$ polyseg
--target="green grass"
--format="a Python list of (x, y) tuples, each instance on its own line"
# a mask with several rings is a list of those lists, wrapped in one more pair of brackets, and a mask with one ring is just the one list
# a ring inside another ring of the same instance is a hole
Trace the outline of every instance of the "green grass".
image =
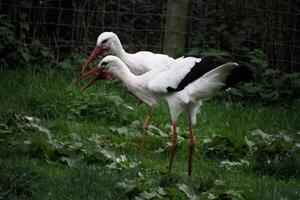
[[(75, 167), (69, 167), (64, 163), (45, 158), (45, 154), (29, 145), (25, 145), (23, 141), (42, 142), (47, 141), (47, 134), (36, 130), (22, 130), (17, 128), (8, 133), (0, 132), (0, 198), (9, 199), (119, 199), (134, 198), (129, 195), (124, 196), (124, 190), (115, 185), (125, 180), (141, 180), (139, 173), (143, 174), (146, 180), (154, 180), (152, 184), (164, 187), (175, 187), (177, 183), (186, 183), (197, 195), (209, 191), (215, 194), (221, 191), (233, 190), (244, 195), (244, 199), (300, 199), (300, 176), (289, 176), (284, 178), (248, 168), (228, 170), (220, 167), (218, 159), (205, 157), (203, 139), (211, 138), (215, 135), (221, 135), (227, 137), (235, 143), (242, 143), (247, 135), (254, 130), (259, 129), (267, 133), (274, 134), (284, 130), (293, 136), (300, 130), (299, 103), (266, 105), (261, 103), (235, 102), (213, 99), (205, 102), (197, 119), (197, 124), (195, 128), (196, 137), (198, 142), (193, 164), (193, 177), (190, 183), (187, 177), (187, 159), (188, 139), (184, 140), (179, 146), (171, 175), (164, 173), (168, 158), (168, 151), (161, 153), (154, 152), (159, 148), (164, 148), (171, 139), (153, 136), (149, 136), (146, 141), (145, 152), (141, 154), (138, 147), (139, 140), (137, 136), (127, 137), (112, 133), (111, 127), (127, 126), (130, 121), (137, 120), (143, 121), (148, 109), (145, 105), (136, 106), (136, 99), (125, 90), (118, 81), (101, 82), (90, 88), (83, 94), (79, 92), (79, 87), (71, 84), (74, 73), (49, 69), (44, 71), (35, 72), (31, 71), (2, 71), (0, 75), (0, 124), (14, 124), (9, 117), (15, 114), (22, 116), (28, 115), (37, 117), (41, 119), (40, 124), (51, 131), (52, 137), (60, 141), (69, 141), (73, 133), (79, 134), (83, 147), (93, 152), (94, 145), (89, 139), (94, 132), (103, 135), (104, 147), (118, 155), (125, 155), (129, 161), (141, 162), (138, 167), (126, 168), (120, 170), (110, 169), (103, 163), (89, 164), (83, 163)], [(91, 99), (96, 106), (100, 105), (104, 107), (97, 95), (119, 95), (125, 103), (133, 107), (134, 111), (127, 113), (121, 110), (105, 110), (106, 114), (100, 115), (89, 113), (79, 118), (73, 115), (71, 109), (76, 109), (76, 103), (89, 103), (83, 99)], [(155, 109), (154, 116), (152, 124), (166, 132), (171, 132), (166, 126), (171, 122), (166, 105), (162, 104)], [(185, 115), (181, 115), (179, 120), (180, 134), (185, 136), (188, 129)], [(121, 113), (123, 115), (107, 116), (111, 114)], [(215, 184), (218, 179), (221, 184)]]

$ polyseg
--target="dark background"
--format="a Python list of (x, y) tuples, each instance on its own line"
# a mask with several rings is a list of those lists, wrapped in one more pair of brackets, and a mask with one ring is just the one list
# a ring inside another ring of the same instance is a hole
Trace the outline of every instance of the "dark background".
[[(131, 52), (146, 50), (157, 52), (163, 52), (164, 36), (165, 30), (175, 32), (178, 30), (167, 30), (165, 24), (168, 4), (167, 0), (56, 0), (28, 0), (24, 1), (10, 0), (2, 0), (0, 4), (1, 14), (7, 15), (10, 22), (23, 29), (17, 31), (17, 35), (25, 34), (25, 40), (29, 42), (33, 39), (38, 39), (45, 45), (50, 47), (58, 58), (71, 57), (74, 52), (81, 51), (88, 53), (95, 45), (96, 40), (99, 34), (104, 31), (112, 31), (118, 34), (125, 49)], [(251, 1), (241, 0), (212, 0), (208, 1), (200, 0), (186, 0), (189, 6), (187, 16), (172, 16), (176, 18), (187, 20), (187, 29), (184, 33), (186, 46), (178, 52), (177, 56), (185, 54), (200, 54), (207, 51), (216, 50), (227, 52), (235, 58), (243, 59), (252, 49), (259, 49), (267, 55), (271, 67), (287, 72), (293, 72), (298, 71), (300, 47), (300, 5), (299, 1), (291, 0), (284, 1), (280, 0), (267, 1), (255, 0)]]

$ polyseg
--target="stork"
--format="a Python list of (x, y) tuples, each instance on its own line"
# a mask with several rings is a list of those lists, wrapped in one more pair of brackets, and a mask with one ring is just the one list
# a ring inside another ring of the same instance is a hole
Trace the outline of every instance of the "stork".
[[(140, 75), (153, 69), (161, 68), (165, 69), (171, 66), (175, 59), (166, 55), (161, 54), (157, 54), (147, 51), (140, 51), (136, 53), (131, 54), (126, 52), (123, 48), (121, 43), (118, 37), (115, 33), (111, 32), (102, 32), (98, 37), (96, 44), (96, 46), (90, 55), (85, 64), (82, 68), (83, 73), (98, 55), (113, 55), (120, 58), (127, 66), (134, 75)], [(150, 107), (147, 115), (144, 121), (144, 136), (141, 141), (140, 147), (142, 151), (144, 147), (144, 140), (148, 133), (149, 125), (151, 121), (154, 109)], [(104, 74), (105, 77), (99, 77), (97, 76), (93, 79), (86, 85), (84, 89), (85, 89), (91, 85), (96, 81), (102, 79), (108, 79), (110, 78), (108, 74)]]
[(97, 56), (102, 55), (113, 55), (120, 58), (128, 67), (132, 73), (136, 75), (140, 75), (153, 69), (160, 68), (165, 68), (171, 65), (175, 59), (166, 55), (153, 53), (149, 51), (140, 51), (132, 54), (126, 52), (123, 48), (119, 38), (115, 33), (111, 32), (104, 32), (99, 35), (97, 39), (96, 46), (90, 55), (82, 69), (84, 72)]
[(178, 138), (176, 124), (178, 116), (185, 110), (188, 116), (188, 123), (190, 139), (188, 162), (188, 174), (190, 178), (192, 174), (192, 159), (196, 141), (193, 130), (193, 126), (196, 122), (196, 116), (203, 100), (206, 100), (219, 91), (227, 88), (242, 81), (250, 81), (253, 76), (253, 71), (252, 66), (242, 63), (230, 62), (214, 57), (209, 57), (199, 58), (189, 57), (178, 59), (170, 69), (160, 69), (152, 70), (139, 76), (134, 75), (123, 61), (117, 57), (113, 56), (106, 56), (96, 67), (80, 77), (80, 80), (96, 72), (112, 74), (118, 77), (132, 93), (152, 108), (154, 108), (161, 99), (166, 101), (168, 105), (172, 121), (172, 133), (173, 135), (171, 151), (171, 155), (168, 166), (169, 171), (171, 171), (175, 155)]

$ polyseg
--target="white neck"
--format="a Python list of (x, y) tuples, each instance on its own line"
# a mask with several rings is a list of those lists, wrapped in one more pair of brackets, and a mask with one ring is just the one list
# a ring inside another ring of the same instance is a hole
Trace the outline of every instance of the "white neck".
[(113, 55), (119, 58), (131, 69), (131, 66), (134, 65), (131, 60), (131, 58), (130, 60), (132, 54), (126, 52), (123, 48), (121, 43), (119, 39), (115, 39), (117, 40), (114, 40), (109, 53), (111, 55)]
[(147, 85), (147, 74), (146, 76), (140, 75), (142, 76), (137, 76), (131, 72), (127, 66), (122, 60), (118, 59), (119, 60), (114, 63), (116, 66), (111, 66), (110, 71), (112, 73), (120, 79), (121, 79), (124, 84), (133, 94), (146, 103), (151, 106), (154, 106), (157, 102), (157, 100), (154, 94), (148, 89)]
[(119, 39), (117, 37), (112, 43), (111, 45), (110, 54), (116, 56), (120, 58), (126, 56), (126, 54), (127, 54), (123, 48), (121, 43)]
[(140, 78), (132, 73), (127, 66), (123, 62), (119, 62), (118, 64), (119, 66), (112, 69), (111, 72), (116, 76), (123, 81), (126, 86), (130, 86), (134, 84), (138, 84), (140, 79)]
[(120, 45), (115, 44), (113, 48), (111, 48), (111, 54), (116, 56), (120, 58), (121, 57), (123, 57), (126, 53), (122, 46)]

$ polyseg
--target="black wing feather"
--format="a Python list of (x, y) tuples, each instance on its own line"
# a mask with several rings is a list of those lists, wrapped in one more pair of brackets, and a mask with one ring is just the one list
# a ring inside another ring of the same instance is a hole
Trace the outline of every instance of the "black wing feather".
[[(184, 89), (185, 87), (205, 74), (210, 71), (228, 62), (232, 62), (232, 61), (213, 56), (206, 56), (208, 57), (203, 57), (200, 62), (196, 63), (190, 71), (186, 75), (178, 85), (177, 88), (167, 87), (167, 91), (168, 93), (180, 91)], [(227, 77), (225, 85), (222, 89), (225, 89), (234, 85), (242, 81), (249, 81), (253, 79), (255, 69), (254, 67), (250, 65), (245, 63), (239, 62), (237, 67), (233, 69), (231, 74)]]

